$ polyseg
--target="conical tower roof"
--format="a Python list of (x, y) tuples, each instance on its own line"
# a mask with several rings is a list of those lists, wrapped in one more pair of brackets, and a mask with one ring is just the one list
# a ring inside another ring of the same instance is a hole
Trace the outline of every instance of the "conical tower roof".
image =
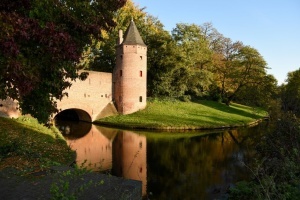
[(124, 35), (123, 45), (124, 44), (130, 45), (134, 45), (138, 44), (141, 45), (146, 46), (142, 39), (136, 26), (133, 20), (131, 20), (130, 24), (127, 29)]

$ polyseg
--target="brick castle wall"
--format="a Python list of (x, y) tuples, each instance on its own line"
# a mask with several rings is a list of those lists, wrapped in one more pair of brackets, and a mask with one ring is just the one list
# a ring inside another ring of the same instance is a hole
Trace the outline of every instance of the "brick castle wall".
[[(89, 75), (85, 81), (78, 80), (73, 82), (72, 86), (65, 91), (68, 93), (68, 97), (64, 97), (62, 100), (57, 102), (57, 105), (60, 110), (73, 109), (79, 109), (83, 110), (89, 114), (91, 118), (91, 121), (93, 121), (100, 117), (102, 113), (101, 113), (106, 107), (110, 106), (112, 99), (112, 74), (110, 73), (99, 72), (91, 71), (87, 71)], [(76, 113), (82, 116), (78, 116), (84, 121), (90, 121), (87, 119), (85, 119), (85, 114), (78, 112)]]
[[(68, 96), (65, 96), (62, 100), (57, 102), (57, 108), (61, 111), (68, 109), (75, 109), (81, 120), (90, 122), (102, 117), (108, 116), (117, 113), (117, 112), (112, 104), (112, 73), (108, 73), (91, 71), (86, 71), (90, 74), (85, 81), (78, 80), (74, 81), (69, 89), (65, 90), (68, 94)], [(21, 114), (20, 110), (18, 110), (18, 102), (8, 98), (9, 99), (4, 100), (0, 100), (0, 116), (9, 117), (19, 117)]]

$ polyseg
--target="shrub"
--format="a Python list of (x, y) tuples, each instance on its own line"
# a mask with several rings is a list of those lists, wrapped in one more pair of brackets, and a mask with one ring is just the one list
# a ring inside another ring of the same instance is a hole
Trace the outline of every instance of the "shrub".
[(189, 95), (182, 95), (184, 96), (180, 96), (179, 99), (181, 101), (186, 102), (190, 102), (191, 100), (191, 96)]
[(265, 135), (257, 146), (256, 166), (251, 169), (254, 177), (252, 181), (247, 183), (240, 182), (237, 187), (230, 189), (230, 199), (242, 199), (249, 198), (249, 193), (251, 193), (251, 198), (256, 199), (297, 199), (300, 195), (300, 154), (299, 150), (300, 144), (300, 121), (292, 114), (288, 113), (286, 114), (282, 114), (280, 119), (271, 127), (270, 132)]

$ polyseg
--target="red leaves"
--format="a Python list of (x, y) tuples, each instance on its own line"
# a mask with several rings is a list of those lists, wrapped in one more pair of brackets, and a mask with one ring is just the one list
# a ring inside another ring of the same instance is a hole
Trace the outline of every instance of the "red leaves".
[(14, 42), (13, 38), (11, 38), (7, 39), (8, 40), (1, 42), (3, 43), (0, 43), (1, 50), (4, 55), (8, 57), (16, 57), (19, 53), (19, 48), (15, 42)]
[[(7, 87), (10, 89), (17, 88), (18, 92), (18, 94), (13, 93), (16, 95), (23, 96), (31, 92), (35, 83), (35, 81), (33, 78), (29, 77), (28, 78), (28, 74), (24, 73), (24, 65), (18, 61), (12, 60), (10, 60), (8, 64), (8, 68), (7, 70), (6, 77)], [(12, 98), (16, 99), (19, 97), (17, 96), (11, 96)]]
[(52, 55), (52, 61), (58, 61), (62, 60), (77, 61), (80, 57), (80, 53), (76, 44), (68, 33), (58, 30), (54, 23), (47, 23), (45, 27), (41, 30), (39, 37), (39, 42), (44, 46), (46, 51), (51, 55)]

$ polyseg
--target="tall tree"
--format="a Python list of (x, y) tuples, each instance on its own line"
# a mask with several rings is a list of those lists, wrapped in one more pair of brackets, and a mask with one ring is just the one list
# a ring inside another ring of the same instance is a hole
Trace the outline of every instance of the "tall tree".
[(217, 87), (218, 88), (217, 93), (219, 93), (218, 96), (220, 96), (220, 100), (225, 101), (226, 101), (227, 97), (227, 94), (232, 90), (234, 90), (233, 80), (233, 74), (236, 68), (234, 64), (234, 60), (235, 60), (238, 54), (240, 49), (244, 46), (243, 45), (242, 43), (238, 41), (236, 42), (232, 42), (231, 39), (227, 38), (224, 37), (219, 40), (220, 41), (219, 45), (217, 49), (214, 49), (213, 60), (213, 67), (214, 77), (215, 83), (214, 81), (215, 87)]
[(91, 35), (101, 40), (103, 36), (100, 30), (109, 31), (116, 25), (113, 19), (114, 13), (125, 4), (126, 0), (96, 0), (90, 1), (80, 0), (76, 1), (68, 0), (29, 0), (17, 1), (1, 0), (0, 6), (0, 98), (10, 97), (19, 101), (21, 109), (24, 114), (29, 113), (43, 122), (47, 121), (50, 114), (56, 111), (56, 106), (55, 99), (60, 99), (65, 95), (62, 91), (71, 85), (70, 81), (79, 78), (84, 78), (86, 74), (78, 74), (78, 69), (75, 65), (79, 62), (84, 45), (91, 44)]
[(230, 62), (229, 74), (230, 84), (228, 84), (227, 89), (225, 88), (224, 96), (225, 102), (228, 105), (240, 91), (240, 90), (249, 85), (256, 86), (261, 85), (266, 75), (266, 63), (262, 56), (261, 56), (257, 50), (249, 46), (244, 46), (238, 50), (238, 52)]
[(178, 72), (177, 78), (182, 80), (177, 83), (180, 83), (178, 90), (198, 96), (202, 96), (208, 89), (212, 79), (212, 75), (210, 67), (211, 65), (212, 52), (209, 48), (209, 43), (202, 31), (201, 27), (195, 24), (185, 24), (181, 23), (176, 25), (176, 28), (173, 29), (172, 34), (174, 40), (179, 48), (181, 57), (181, 62), (177, 64)]
[(282, 107), (284, 111), (290, 111), (294, 113), (298, 117), (300, 117), (300, 67), (298, 70), (291, 72), (288, 73), (287, 82), (287, 84), (282, 86), (282, 91), (281, 95), (282, 103)]

